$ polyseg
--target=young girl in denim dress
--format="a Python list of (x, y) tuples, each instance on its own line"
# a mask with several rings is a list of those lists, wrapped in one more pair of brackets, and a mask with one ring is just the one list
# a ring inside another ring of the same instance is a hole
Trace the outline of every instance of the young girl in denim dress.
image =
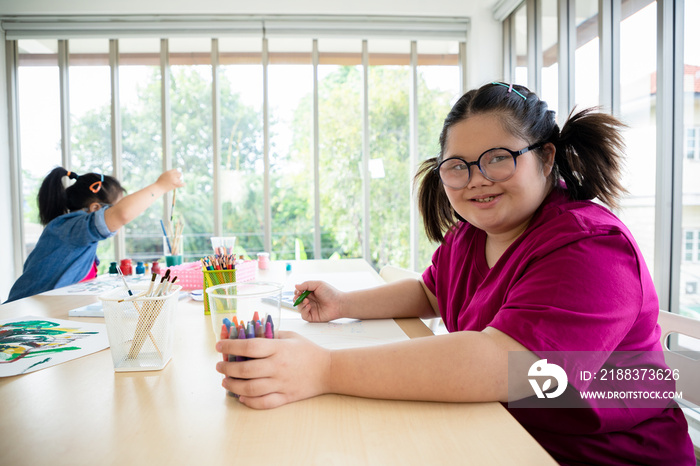
[(103, 174), (91, 173), (80, 175), (57, 166), (45, 178), (39, 190), (38, 201), (40, 220), (44, 228), (36, 245), (25, 262), (22, 274), (13, 285), (9, 295), (8, 302), (96, 277), (98, 260), (96, 253), (99, 241), (112, 237), (122, 226), (130, 222), (148, 208), (154, 201), (167, 192), (183, 185), (181, 173), (175, 169), (162, 173), (154, 183), (128, 196), (123, 196), (125, 191), (117, 179)]

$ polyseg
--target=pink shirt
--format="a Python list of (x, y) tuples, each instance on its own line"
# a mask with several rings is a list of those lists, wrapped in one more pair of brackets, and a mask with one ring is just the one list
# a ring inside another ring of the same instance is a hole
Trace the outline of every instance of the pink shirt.
[[(435, 294), (443, 320), (449, 332), (468, 330), (480, 331), (489, 326), (502, 331), (535, 353), (551, 351), (661, 351), (660, 332), (657, 322), (659, 306), (654, 286), (643, 258), (630, 232), (609, 210), (589, 201), (570, 201), (565, 190), (556, 189), (545, 200), (526, 230), (506, 251), (492, 268), (488, 267), (485, 256), (486, 233), (463, 222), (446, 235), (445, 241), (434, 253), (432, 264), (422, 275), (428, 289)], [(680, 409), (598, 409), (594, 408), (510, 409), (511, 414), (562, 464), (695, 464), (693, 449), (685, 419)], [(585, 387), (573, 380), (572, 388), (582, 391)]]

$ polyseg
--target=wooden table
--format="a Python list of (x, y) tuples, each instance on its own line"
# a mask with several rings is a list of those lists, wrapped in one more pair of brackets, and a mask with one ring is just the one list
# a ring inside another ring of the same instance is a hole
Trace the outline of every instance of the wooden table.
[[(220, 356), (214, 349), (215, 340), (208, 316), (204, 316), (201, 302), (180, 300), (176, 316), (175, 350), (171, 361), (162, 371), (115, 373), (109, 349), (28, 374), (0, 379), (0, 464), (121, 464), (255, 464), (342, 465), (473, 464), (534, 465), (557, 464), (499, 403), (443, 403), (376, 400), (337, 395), (326, 395), (263, 411), (251, 410), (227, 395), (214, 368)], [(0, 306), (0, 319), (32, 315), (68, 319), (68, 310), (97, 301), (95, 296), (44, 296), (39, 295)], [(292, 262), (294, 272), (373, 270), (362, 260)], [(411, 339), (432, 334), (419, 319), (403, 319), (396, 321)], [(271, 262), (271, 270), (258, 272), (258, 279), (284, 279), (284, 263)], [(87, 322), (104, 322), (99, 318), (82, 318)]]

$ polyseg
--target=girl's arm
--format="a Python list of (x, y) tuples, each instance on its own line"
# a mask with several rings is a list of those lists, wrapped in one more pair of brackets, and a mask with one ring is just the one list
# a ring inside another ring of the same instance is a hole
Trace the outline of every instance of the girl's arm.
[(133, 220), (147, 209), (154, 201), (165, 193), (176, 188), (184, 186), (181, 172), (176, 169), (172, 169), (161, 174), (156, 182), (138, 191), (126, 196), (114, 205), (105, 210), (105, 222), (110, 231), (116, 231), (123, 226)]
[(311, 293), (297, 308), (305, 320), (312, 322), (325, 322), (343, 317), (363, 319), (396, 318), (414, 317), (427, 318), (433, 318), (440, 315), (438, 309), (436, 298), (426, 287), (422, 280), (406, 279), (373, 288), (350, 292), (341, 292), (324, 282), (320, 281), (308, 281), (296, 286), (295, 298), (308, 289)]
[[(460, 332), (433, 337), (420, 338), (404, 342), (364, 348), (329, 351), (292, 332), (280, 332), (280, 339), (221, 340), (217, 344), (217, 350), (225, 354), (234, 354), (258, 359), (234, 363), (223, 362), (217, 363), (217, 370), (227, 376), (222, 383), (225, 388), (239, 395), (242, 403), (254, 408), (269, 408), (327, 393), (334, 393), (372, 398), (458, 402), (508, 401), (508, 351), (528, 351), (521, 344), (498, 330), (488, 328), (481, 332)], [(532, 363), (538, 359), (532, 354)]]
[[(392, 345), (364, 348), (356, 351), (344, 350), (331, 352), (329, 392), (373, 398), (457, 402), (508, 401), (508, 351), (528, 351), (525, 347), (502, 332), (489, 327), (482, 332), (464, 331), (433, 337), (416, 339)], [(532, 363), (538, 359), (533, 354)]]

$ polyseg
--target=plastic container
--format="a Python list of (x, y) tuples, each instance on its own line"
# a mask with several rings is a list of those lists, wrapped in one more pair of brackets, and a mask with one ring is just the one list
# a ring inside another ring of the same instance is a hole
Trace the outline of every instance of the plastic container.
[(220, 254), (222, 247), (225, 251), (223, 252), (227, 254), (232, 254), (235, 247), (236, 239), (235, 235), (232, 237), (211, 237), (210, 239), (213, 250), (215, 254)]
[(216, 339), (221, 338), (221, 331), (224, 320), (243, 322), (247, 323), (253, 321), (256, 315), (261, 320), (265, 320), (266, 316), (270, 315), (273, 325), (274, 334), (279, 330), (281, 311), (280, 307), (283, 284), (272, 282), (244, 282), (242, 283), (227, 283), (210, 287), (205, 290), (211, 317), (212, 327)]
[[(172, 276), (178, 276), (178, 283), (185, 290), (203, 290), (208, 286), (225, 282), (216, 283), (211, 281), (206, 284), (204, 282), (204, 273), (200, 260), (193, 262), (189, 262), (176, 266), (169, 267)], [(241, 282), (255, 280), (256, 276), (256, 261), (246, 261), (236, 265), (236, 276), (235, 281)]]
[(129, 296), (125, 288), (117, 288), (99, 297), (102, 302), (115, 372), (162, 370), (171, 359), (174, 337), (174, 316), (178, 301), (180, 286), (174, 284), (168, 295), (160, 297), (138, 297), (146, 292), (147, 287), (132, 287), (133, 296)]
[(230, 270), (218, 270), (208, 271), (210, 270), (203, 271), (203, 286), (204, 294), (203, 298), (205, 314), (210, 314), (210, 303), (207, 290), (212, 287), (224, 284), (232, 284), (236, 282), (236, 277), (237, 269)]
[(185, 290), (193, 290), (202, 289), (203, 285), (203, 278), (202, 265), (200, 261), (196, 261), (194, 262), (190, 262), (175, 266), (169, 267), (171, 276), (177, 276), (178, 278), (177, 283)]
[(132, 261), (131, 259), (122, 259), (120, 262), (120, 267), (123, 275), (128, 276), (133, 274)]
[(171, 267), (169, 266), (181, 265), (183, 261), (182, 236), (169, 237), (165, 236), (163, 238), (163, 247), (166, 266)]
[(257, 253), (258, 268), (262, 270), (264, 270), (268, 269), (269, 265), (270, 257), (269, 253), (265, 252)]

